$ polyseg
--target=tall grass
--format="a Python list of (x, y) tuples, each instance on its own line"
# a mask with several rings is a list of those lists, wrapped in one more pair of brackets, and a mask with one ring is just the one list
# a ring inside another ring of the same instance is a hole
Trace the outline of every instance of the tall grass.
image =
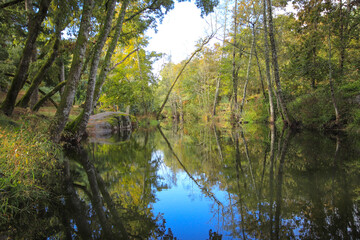
[(58, 165), (58, 158), (60, 154), (60, 148), (48, 140), (47, 131), (48, 122), (36, 116), (31, 115), (21, 119), (16, 122), (0, 114), (0, 196), (0, 218), (1, 228), (8, 224), (18, 217), (25, 213), (30, 213), (36, 211), (36, 205), (42, 200), (49, 199), (52, 191), (51, 187), (55, 181), (53, 179), (59, 176)]

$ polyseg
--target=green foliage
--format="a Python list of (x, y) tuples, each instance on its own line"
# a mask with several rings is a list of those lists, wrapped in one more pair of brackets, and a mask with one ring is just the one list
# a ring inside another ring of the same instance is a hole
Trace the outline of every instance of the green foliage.
[(358, 95), (359, 95), (360, 91), (360, 81), (353, 81), (349, 82), (344, 84), (345, 85), (340, 86), (339, 92), (341, 92), (343, 97), (345, 98), (349, 98), (354, 97)]
[(244, 113), (243, 111), (242, 121), (245, 121), (251, 123), (265, 123), (268, 119), (268, 103), (264, 103), (264, 100), (258, 96), (253, 97), (255, 98), (250, 98), (246, 103)]
[(332, 103), (330, 97), (330, 91), (326, 93), (323, 89), (322, 91), (317, 91), (313, 93), (307, 94), (297, 98), (292, 102), (290, 103), (289, 108), (290, 112), (293, 114), (294, 118), (301, 122), (305, 127), (314, 128), (323, 128), (325, 125), (327, 123), (334, 119), (335, 119), (335, 115)]

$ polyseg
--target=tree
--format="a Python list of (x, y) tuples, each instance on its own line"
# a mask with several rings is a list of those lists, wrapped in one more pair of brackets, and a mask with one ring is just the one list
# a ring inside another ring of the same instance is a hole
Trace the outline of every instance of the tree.
[(285, 100), (282, 91), (280, 80), (280, 75), (278, 63), (277, 52), (274, 33), (274, 26), (272, 12), (272, 5), (271, 0), (267, 0), (267, 12), (269, 31), (269, 35), (271, 50), (273, 70), (275, 83), (276, 85), (276, 94), (278, 99), (280, 103), (281, 109), (285, 119), (285, 124), (291, 126), (293, 126), (293, 122), (290, 117), (287, 108)]
[[(0, 109), (3, 112), (7, 115), (11, 115), (14, 109), (16, 101), (18, 94), (24, 85), (26, 80), (33, 52), (36, 46), (35, 45), (36, 40), (40, 32), (42, 23), (47, 14), (48, 10), (51, 0), (41, 0), (38, 11), (35, 15), (31, 14), (29, 17), (27, 38), (25, 44), (20, 62), (17, 69), (9, 90), (4, 101), (1, 106)], [(30, 7), (33, 8), (32, 4)]]
[(54, 142), (59, 142), (60, 140), (61, 134), (67, 122), (69, 115), (74, 99), (76, 87), (80, 77), (85, 55), (90, 28), (92, 13), (94, 6), (94, 0), (84, 0), (83, 7), (82, 16), (78, 35), (75, 46), (71, 67), (62, 98), (59, 106), (57, 110), (53, 121), (50, 127), (51, 137)]
[(270, 118), (269, 120), (270, 124), (274, 124), (275, 122), (275, 114), (273, 100), (273, 93), (271, 76), (270, 71), (270, 62), (269, 51), (268, 34), (267, 15), (266, 8), (267, 10), (266, 4), (266, 0), (263, 0), (263, 20), (264, 38), (265, 58), (266, 74), (266, 78), (268, 87), (269, 105), (270, 114)]
[(71, 131), (76, 134), (76, 138), (81, 138), (85, 132), (86, 128), (90, 115), (93, 110), (93, 100), (96, 80), (97, 72), (101, 54), (111, 29), (112, 21), (116, 5), (116, 0), (111, 0), (107, 2), (107, 12), (105, 20), (101, 29), (95, 46), (93, 56), (90, 65), (90, 71), (88, 79), (86, 98), (83, 111), (72, 124)]

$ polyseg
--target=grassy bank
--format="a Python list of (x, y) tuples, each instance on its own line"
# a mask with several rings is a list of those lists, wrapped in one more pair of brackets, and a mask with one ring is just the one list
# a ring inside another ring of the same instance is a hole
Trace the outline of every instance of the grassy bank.
[[(4, 115), (0, 114), (0, 176), (1, 174), (0, 183), (0, 212), (0, 232), (7, 231), (16, 231), (14, 226), (20, 226), (26, 222), (29, 223), (33, 213), (37, 211), (39, 204), (46, 202), (50, 202), (55, 198), (54, 194), (54, 189), (59, 187), (57, 179), (60, 177), (59, 165), (60, 147), (54, 144), (49, 140), (48, 135), (49, 118), (39, 115), (35, 115), (26, 113), (16, 112), (12, 118), (9, 118)], [(41, 221), (38, 222), (33, 224), (41, 224)]]

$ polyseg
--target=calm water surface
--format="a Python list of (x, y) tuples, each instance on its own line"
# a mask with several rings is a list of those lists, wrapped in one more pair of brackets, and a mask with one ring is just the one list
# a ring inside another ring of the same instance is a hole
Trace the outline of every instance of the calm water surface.
[(117, 239), (126, 231), (129, 239), (360, 239), (360, 141), (353, 137), (306, 132), (296, 133), (273, 131), (263, 126), (248, 126), (244, 129), (227, 129), (192, 125), (182, 127), (166, 126), (144, 130), (138, 130), (129, 135), (115, 135), (108, 139), (93, 139), (81, 150), (68, 152), (65, 163), (64, 197), (60, 201), (61, 211), (54, 211), (53, 215), (61, 214), (58, 230), (48, 236), (63, 238), (79, 238)]

